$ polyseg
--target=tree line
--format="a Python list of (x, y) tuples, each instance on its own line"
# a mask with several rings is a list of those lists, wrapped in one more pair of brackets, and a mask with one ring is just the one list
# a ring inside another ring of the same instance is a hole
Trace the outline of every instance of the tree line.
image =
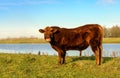
[(109, 38), (118, 37), (116, 38), (120, 37), (120, 26), (116, 25), (114, 26), (113, 26), (109, 28), (105, 27), (104, 25), (103, 29), (104, 27), (104, 38)]

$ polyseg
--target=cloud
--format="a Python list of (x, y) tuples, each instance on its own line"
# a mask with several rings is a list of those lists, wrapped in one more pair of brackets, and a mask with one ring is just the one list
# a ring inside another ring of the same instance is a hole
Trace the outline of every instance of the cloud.
[(115, 4), (116, 2), (116, 0), (97, 0), (97, 4), (101, 4), (105, 5), (110, 4)]

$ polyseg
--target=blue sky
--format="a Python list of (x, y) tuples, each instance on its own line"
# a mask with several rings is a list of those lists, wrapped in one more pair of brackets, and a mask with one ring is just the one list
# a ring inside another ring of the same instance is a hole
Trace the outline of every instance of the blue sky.
[(103, 26), (110, 27), (114, 25), (120, 25), (120, 0), (0, 0), (0, 29), (1, 33), (0, 34), (0, 38), (17, 37), (28, 37), (33, 36), (38, 37), (42, 37), (43, 35), (38, 32), (38, 29), (41, 28), (46, 28), (44, 27), (49, 26), (53, 25), (56, 26), (65, 27), (69, 28), (76, 27), (86, 24), (95, 23), (99, 24)]

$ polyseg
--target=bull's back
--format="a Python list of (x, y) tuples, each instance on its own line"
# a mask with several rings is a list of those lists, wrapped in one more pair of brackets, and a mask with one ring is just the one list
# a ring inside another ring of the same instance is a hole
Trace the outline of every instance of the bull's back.
[(101, 26), (98, 24), (89, 24), (82, 26), (78, 27), (78, 29), (83, 29), (81, 30), (88, 29), (92, 31), (99, 30), (103, 30)]
[(88, 24), (86, 25), (85, 25), (81, 27), (79, 27), (80, 29), (85, 30), (85, 29), (90, 31), (91, 33), (89, 34), (93, 34), (93, 36), (99, 35), (98, 36), (100, 35), (101, 37), (103, 34), (103, 28), (98, 24)]
[(102, 36), (101, 35), (100, 33), (102, 33), (102, 27), (100, 25), (96, 24), (89, 24), (75, 28), (72, 29), (60, 28), (60, 30), (57, 34), (53, 35), (56, 37), (54, 37), (55, 39), (54, 40), (57, 45), (63, 47), (65, 47), (73, 49), (77, 47), (78, 48), (83, 48), (83, 46), (88, 47), (89, 43), (89, 42), (92, 38), (94, 40), (95, 39), (99, 39), (97, 38)]

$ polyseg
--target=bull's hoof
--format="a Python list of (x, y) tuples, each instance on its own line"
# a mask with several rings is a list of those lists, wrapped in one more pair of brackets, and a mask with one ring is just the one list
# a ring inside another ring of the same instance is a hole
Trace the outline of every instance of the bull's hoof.
[(68, 64), (66, 63), (62, 63), (62, 65)]
[(60, 67), (62, 64), (56, 64), (55, 67), (56, 68)]

